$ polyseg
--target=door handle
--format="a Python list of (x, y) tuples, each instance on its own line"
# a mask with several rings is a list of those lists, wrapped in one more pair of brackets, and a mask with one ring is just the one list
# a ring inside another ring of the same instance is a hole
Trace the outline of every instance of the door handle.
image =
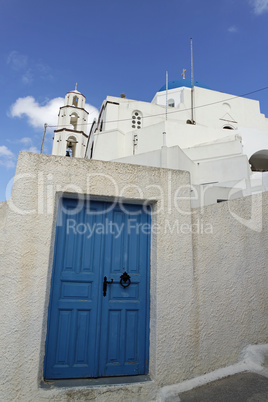
[(107, 286), (108, 284), (112, 284), (113, 283), (113, 279), (110, 280), (112, 281), (107, 281), (107, 277), (105, 275), (103, 283), (103, 296), (106, 297), (107, 290)]
[[(128, 272), (124, 272), (120, 277), (120, 281), (119, 284), (124, 288), (128, 287), (131, 283), (131, 277), (126, 273)], [(103, 296), (106, 297), (107, 291), (107, 285), (110, 284), (114, 283), (114, 282), (114, 280), (112, 279), (109, 281), (108, 281), (106, 276), (104, 277), (103, 286)], [(115, 283), (119, 283), (117, 282), (115, 282)]]
[(125, 288), (129, 286), (131, 283), (131, 279), (130, 281), (131, 277), (126, 273), (128, 272), (124, 272), (120, 277), (120, 285)]

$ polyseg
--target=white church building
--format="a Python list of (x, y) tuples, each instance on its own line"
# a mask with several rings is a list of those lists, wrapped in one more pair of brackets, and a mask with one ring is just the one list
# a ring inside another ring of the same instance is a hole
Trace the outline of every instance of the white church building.
[(151, 103), (127, 99), (123, 93), (120, 98), (108, 96), (102, 104), (98, 119), (94, 121), (90, 129), (88, 139), (85, 133), (87, 118), (84, 107), (85, 97), (76, 90), (66, 94), (64, 107), (60, 108), (58, 128), (55, 132), (52, 155), (65, 155), (66, 149), (75, 156), (96, 160), (115, 161), (126, 163), (190, 171), (192, 191), (192, 207), (211, 204), (225, 200), (239, 197), (262, 191), (268, 190), (268, 174), (253, 173), (249, 160), (254, 153), (268, 148), (268, 119), (261, 113), (258, 101), (210, 90), (204, 85), (196, 82), (192, 89), (190, 80), (180, 79), (163, 86), (155, 95)]
[(10, 200), (0, 203), (0, 355), (0, 401), (83, 401), (118, 402), (171, 401), (177, 388), (187, 390), (199, 384), (243, 371), (251, 371), (267, 376), (268, 342), (268, 300), (267, 295), (268, 223), (267, 158), (268, 119), (260, 113), (259, 102), (211, 90), (196, 82), (194, 86), (184, 78), (161, 88), (150, 103), (109, 95), (103, 103), (97, 120), (88, 128), (88, 113), (85, 108), (85, 96), (76, 89), (66, 94), (64, 106), (59, 109), (58, 125), (53, 140), (52, 155), (23, 152), (19, 154)]

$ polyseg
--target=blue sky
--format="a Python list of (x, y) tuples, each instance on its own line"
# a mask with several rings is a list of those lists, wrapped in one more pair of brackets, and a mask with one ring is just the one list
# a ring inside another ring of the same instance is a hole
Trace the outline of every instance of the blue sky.
[[(10, 197), (6, 187), (14, 175), (17, 157), (20, 150), (40, 151), (44, 123), (57, 124), (58, 109), (66, 92), (74, 89), (76, 81), (80, 90), (86, 97), (92, 117), (107, 95), (118, 96), (124, 92), (128, 98), (151, 101), (155, 93), (165, 82), (165, 71), (169, 71), (169, 80), (180, 78), (183, 67), (187, 69), (186, 77), (190, 78), (190, 37), (193, 38), (195, 79), (206, 84), (212, 89), (235, 95), (242, 95), (268, 86), (268, 0), (71, 0), (0, 0), (0, 33), (2, 39), (0, 45), (0, 83), (1, 93), (0, 102), (1, 118), (0, 141), (0, 201)], [(260, 100), (262, 112), (268, 117), (268, 89), (251, 95), (251, 98)], [(51, 153), (53, 128), (48, 128), (44, 152)]]

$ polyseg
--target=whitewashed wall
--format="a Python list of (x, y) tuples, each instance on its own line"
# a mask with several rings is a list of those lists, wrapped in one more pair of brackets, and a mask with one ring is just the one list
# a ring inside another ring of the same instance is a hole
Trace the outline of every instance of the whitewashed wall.
[[(250, 208), (250, 198), (204, 208), (203, 212), (196, 210), (191, 214), (190, 204), (189, 173), (180, 171), (108, 162), (94, 161), (34, 154), (23, 152), (19, 157), (14, 185), (6, 216), (7, 221), (0, 235), (0, 251), (1, 265), (0, 278), (1, 296), (0, 341), (1, 349), (0, 372), (0, 399), (5, 401), (74, 400), (133, 401), (156, 400), (160, 387), (188, 379), (236, 361), (244, 345), (267, 341), (267, 304), (264, 294), (267, 273), (264, 265), (267, 260), (267, 193), (263, 196), (264, 218), (262, 231), (254, 232), (238, 222), (229, 212), (228, 205), (235, 205), (235, 211), (247, 215)], [(151, 268), (150, 354), (149, 371), (152, 382), (101, 387), (41, 388), (46, 334), (47, 315), (52, 265), (57, 195), (63, 192), (87, 194), (99, 199), (113, 199), (117, 197), (140, 203), (144, 200), (151, 200), (155, 213), (153, 219), (154, 231), (152, 235)], [(191, 235), (202, 218), (207, 234)], [(259, 217), (262, 209), (257, 204)]]
[[(268, 126), (268, 122), (264, 115), (260, 113), (260, 106), (259, 101), (216, 91), (194, 86), (194, 119), (198, 124), (215, 128), (221, 128), (226, 125), (231, 125), (234, 129), (238, 127), (245, 127), (262, 130), (267, 130)], [(174, 98), (175, 102), (175, 107), (180, 109), (180, 113), (174, 113), (174, 118), (185, 120), (191, 118), (191, 89), (186, 87), (179, 87), (168, 91), (169, 98)], [(157, 93), (151, 103), (166, 106), (166, 91), (162, 91)]]
[(249, 344), (268, 343), (268, 304), (267, 300), (268, 280), (268, 192), (214, 205), (200, 209), (193, 209), (193, 225), (202, 223), (205, 228), (209, 222), (213, 224), (213, 234), (193, 234), (194, 268), (193, 297), (193, 316), (195, 339), (194, 348), (196, 358), (194, 368), (195, 374), (226, 366), (238, 361), (241, 350)]

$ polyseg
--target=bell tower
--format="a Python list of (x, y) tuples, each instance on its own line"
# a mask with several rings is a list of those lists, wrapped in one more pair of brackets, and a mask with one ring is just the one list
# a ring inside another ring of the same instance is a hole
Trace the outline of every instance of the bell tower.
[(52, 155), (65, 156), (69, 156), (83, 158), (85, 155), (86, 146), (88, 137), (86, 132), (88, 117), (88, 112), (84, 109), (85, 105), (85, 96), (77, 90), (77, 83), (74, 90), (69, 92), (65, 96), (65, 101), (64, 106), (60, 108), (58, 116), (58, 126), (54, 133)]

